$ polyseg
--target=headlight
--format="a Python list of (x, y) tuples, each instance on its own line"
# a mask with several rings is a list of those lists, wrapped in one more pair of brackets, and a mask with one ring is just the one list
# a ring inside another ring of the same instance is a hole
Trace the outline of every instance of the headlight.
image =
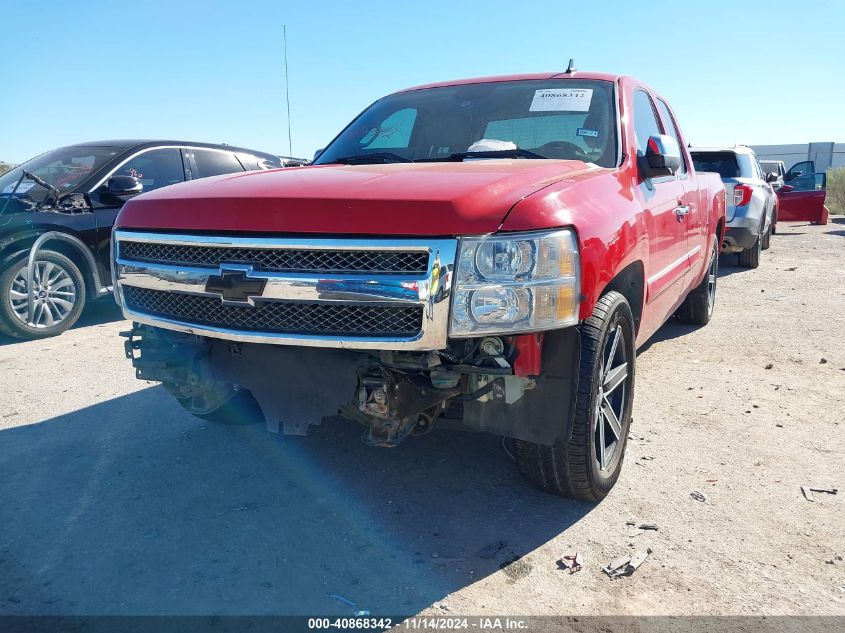
[(450, 334), (455, 338), (497, 333), (504, 334), (558, 328), (577, 324), (580, 290), (580, 277), (577, 242), (574, 232), (568, 229), (545, 233), (530, 233), (461, 239), (453, 292)]

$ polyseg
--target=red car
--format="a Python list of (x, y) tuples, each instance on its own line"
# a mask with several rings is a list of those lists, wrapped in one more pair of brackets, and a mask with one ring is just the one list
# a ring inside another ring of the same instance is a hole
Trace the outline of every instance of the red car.
[(707, 324), (714, 309), (718, 256), (725, 220), (725, 191), (717, 174), (697, 174), (667, 100), (631, 77), (571, 71), (465, 80), (412, 88), (378, 100), (347, 126), (309, 166), (188, 183), (137, 197), (123, 207), (115, 234), (115, 292), (127, 318), (134, 321), (126, 346), (139, 378), (162, 382), (187, 410), (204, 418), (227, 421), (255, 413), (271, 430), (303, 435), (310, 425), (338, 412), (364, 427), (363, 440), (372, 446), (395, 446), (408, 435), (423, 435), (439, 424), (512, 437), (516, 461), (526, 479), (540, 488), (579, 499), (604, 498), (619, 476), (631, 419), (637, 349), (673, 314), (692, 323)]
[(825, 205), (826, 173), (816, 173), (814, 161), (800, 161), (787, 170), (781, 160), (761, 160), (760, 165), (766, 174), (766, 179), (774, 189), (777, 197), (777, 219), (784, 221), (801, 221), (827, 225), (829, 213)]

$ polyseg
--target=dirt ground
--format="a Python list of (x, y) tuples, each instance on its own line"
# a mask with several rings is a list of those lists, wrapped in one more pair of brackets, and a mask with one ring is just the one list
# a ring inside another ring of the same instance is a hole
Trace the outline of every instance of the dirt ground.
[[(824, 226), (781, 226), (758, 270), (737, 269), (734, 258), (723, 257), (714, 320), (702, 329), (669, 322), (639, 354), (633, 431), (620, 482), (601, 504), (578, 503), (543, 494), (524, 485), (497, 437), (439, 431), (390, 451), (366, 448), (357, 440), (361, 430), (342, 421), (327, 421), (306, 439), (272, 435), (260, 427), (219, 427), (188, 417), (160, 387), (135, 380), (117, 333), (128, 326), (108, 302), (88, 307), (84, 322), (61, 337), (39, 342), (0, 341), (0, 614), (349, 614), (365, 608), (375, 615), (425, 612), (443, 614), (845, 614), (845, 263), (845, 219)], [(653, 552), (632, 576), (611, 580), (600, 569), (614, 558), (648, 547)], [(573, 575), (556, 567), (561, 555), (577, 552), (583, 568)], [(801, 485), (839, 489), (839, 494), (815, 493), (812, 503), (802, 496)], [(655, 523), (657, 532), (625, 524)]]

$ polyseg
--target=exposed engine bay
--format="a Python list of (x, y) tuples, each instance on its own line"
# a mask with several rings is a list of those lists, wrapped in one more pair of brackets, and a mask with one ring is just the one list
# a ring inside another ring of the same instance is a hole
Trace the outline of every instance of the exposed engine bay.
[[(410, 435), (425, 435), (439, 423), (550, 444), (570, 431), (569, 414), (577, 388), (577, 376), (572, 375), (571, 353), (578, 354), (577, 336), (572, 327), (547, 337), (542, 352), (548, 356), (542, 375), (525, 375), (525, 368), (515, 372), (517, 357), (529, 358), (529, 351), (520, 348), (513, 337), (486, 337), (452, 340), (446, 350), (424, 352), (364, 351), (241, 343), (170, 331), (135, 323), (131, 331), (124, 333), (126, 356), (131, 359), (139, 379), (158, 381), (193, 415), (211, 415), (235, 397), (251, 396), (258, 404), (270, 431), (304, 436), (311, 424), (320, 424), (322, 418), (339, 414), (364, 426), (363, 442), (371, 446), (394, 447)], [(561, 424), (559, 428), (545, 424), (532, 425), (532, 412), (559, 406)], [(536, 341), (537, 369), (543, 336), (533, 335)], [(547, 383), (538, 394), (538, 382)]]

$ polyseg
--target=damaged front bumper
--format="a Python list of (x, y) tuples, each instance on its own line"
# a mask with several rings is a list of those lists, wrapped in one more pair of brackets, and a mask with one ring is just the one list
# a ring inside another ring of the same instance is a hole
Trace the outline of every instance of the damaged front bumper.
[(569, 437), (576, 394), (580, 352), (577, 328), (566, 328), (542, 336), (543, 371), (537, 376), (517, 376), (513, 370), (518, 351), (513, 338), (490, 337), (453, 341), (441, 352), (380, 351), (376, 352), (242, 343), (178, 332), (136, 323), (126, 335), (125, 349), (139, 379), (161, 382), (183, 407), (197, 415), (208, 415), (237, 395), (249, 395), (257, 402), (270, 431), (305, 436), (309, 426), (337, 413), (366, 427), (362, 440), (371, 446), (395, 446), (409, 435), (429, 432), (439, 420), (469, 430), (483, 431), (548, 445)]

